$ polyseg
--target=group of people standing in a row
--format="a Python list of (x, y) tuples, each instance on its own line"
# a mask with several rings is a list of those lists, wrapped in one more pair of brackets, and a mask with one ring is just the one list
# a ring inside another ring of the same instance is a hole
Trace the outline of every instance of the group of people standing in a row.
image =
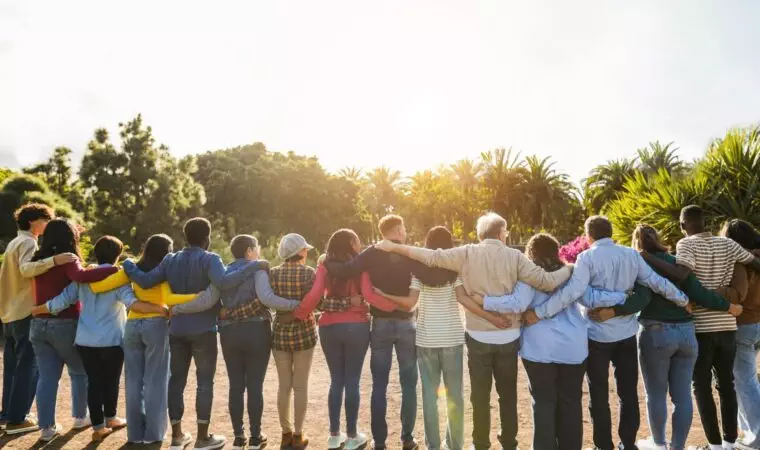
[[(320, 342), (332, 378), (327, 403), (330, 427), (326, 448), (354, 450), (368, 446), (368, 438), (358, 427), (361, 371), (369, 348), (372, 378), (371, 429), (374, 450), (385, 449), (387, 438), (387, 388), (395, 349), (401, 388), (401, 446), (416, 450), (417, 381), (421, 378), (426, 448), (455, 450), (464, 448), (463, 362), (467, 346), (473, 415), (472, 446), (477, 450), (490, 448), (490, 397), (494, 383), (499, 397), (500, 445), (507, 450), (517, 448), (517, 374), (519, 353), (528, 375), (533, 402), (533, 449), (581, 449), (583, 441), (582, 382), (588, 379), (594, 445), (603, 450), (614, 449), (609, 401), (609, 365), (613, 365), (620, 401), (619, 448), (683, 449), (692, 421), (692, 384), (709, 448), (760, 448), (760, 384), (756, 375), (756, 357), (760, 344), (760, 236), (750, 224), (734, 219), (718, 237), (706, 232), (702, 210), (692, 205), (681, 211), (681, 226), (687, 236), (671, 256), (651, 227), (639, 225), (633, 235), (633, 249), (614, 244), (609, 220), (595, 215), (584, 224), (590, 248), (577, 256), (574, 267), (559, 259), (559, 243), (547, 233), (532, 237), (524, 254), (505, 245), (507, 222), (491, 212), (476, 222), (479, 243), (455, 247), (451, 233), (444, 227), (431, 228), (423, 248), (405, 246), (406, 232), (402, 218), (388, 215), (378, 223), (384, 241), (363, 251), (357, 234), (344, 228), (331, 235), (317, 270), (305, 265), (311, 246), (299, 234), (286, 234), (277, 248), (282, 264), (271, 269), (260, 257), (256, 237), (237, 235), (229, 245), (235, 260), (226, 267), (219, 256), (208, 251), (211, 229), (209, 221), (197, 217), (184, 224), (187, 247), (175, 253), (169, 237), (155, 234), (146, 241), (140, 259), (115, 267), (124, 247), (115, 236), (97, 239), (93, 251), (98, 267), (84, 268), (79, 257), (78, 229), (43, 205), (31, 204), (17, 211), (18, 236), (8, 246), (0, 274), (0, 312), (6, 335), (1, 423), (9, 435), (40, 429), (42, 441), (52, 441), (61, 431), (54, 418), (57, 388), (64, 364), (71, 378), (74, 428), (93, 427), (93, 440), (101, 440), (114, 429), (126, 426), (129, 443), (160, 444), (170, 421), (172, 449), (183, 449), (194, 441), (182, 426), (184, 392), (191, 360), (196, 367), (197, 450), (222, 448), (227, 439), (209, 431), (219, 335), (229, 378), (229, 411), (234, 433), (233, 449), (261, 449), (269, 441), (261, 429), (264, 379), (271, 353), (277, 367), (281, 448), (303, 450), (310, 442), (304, 431), (313, 351)], [(637, 390), (639, 361), (646, 388), (651, 439), (636, 442), (640, 418)], [(448, 424), (443, 445), (439, 429), (438, 399), (441, 380), (445, 387)], [(126, 373), (126, 420), (115, 417), (122, 366)], [(711, 393), (714, 373), (721, 402), (722, 434)], [(667, 393), (674, 404), (671, 441), (666, 441)], [(28, 414), (36, 394), (38, 420)], [(246, 405), (249, 422), (248, 438), (243, 422)]]

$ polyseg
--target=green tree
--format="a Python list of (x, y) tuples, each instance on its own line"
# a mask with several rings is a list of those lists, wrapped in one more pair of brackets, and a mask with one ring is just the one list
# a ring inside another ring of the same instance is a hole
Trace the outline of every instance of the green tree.
[(476, 241), (475, 222), (480, 215), (489, 207), (484, 197), (481, 166), (470, 159), (463, 159), (450, 166), (450, 171), (455, 181), (458, 196), (453, 200), (457, 211), (453, 232), (456, 237), (469, 242)]
[(199, 169), (194, 178), (204, 187), (207, 197), (205, 210), (221, 233), (217, 241), (226, 242), (234, 235), (240, 233), (255, 233), (265, 248), (275, 246), (280, 237), (289, 232), (301, 233), (316, 246), (322, 246), (331, 233), (340, 227), (352, 227), (362, 236), (366, 236), (369, 229), (358, 206), (359, 185), (355, 182), (342, 177), (328, 175), (315, 159), (290, 153), (286, 154), (268, 152), (262, 143), (254, 144), (209, 152), (198, 157)]
[(550, 161), (549, 157), (541, 159), (535, 156), (528, 156), (525, 160), (526, 173), (523, 188), (525, 199), (523, 203), (522, 222), (528, 225), (531, 234), (544, 230), (551, 232), (563, 240), (576, 236), (579, 229), (577, 224), (582, 212), (576, 188), (570, 181), (567, 174), (557, 172), (554, 168), (555, 163)]
[(595, 167), (587, 178), (582, 181), (582, 186), (584, 205), (586, 212), (590, 215), (597, 214), (605, 212), (606, 208), (617, 196), (621, 192), (626, 181), (635, 174), (636, 168), (635, 163), (627, 159), (620, 159), (611, 161)]
[(37, 176), (46, 182), (49, 188), (63, 197), (66, 197), (70, 191), (70, 183), (72, 175), (72, 166), (71, 157), (72, 151), (70, 148), (61, 146), (55, 148), (48, 160), (42, 163), (23, 169), (23, 172), (29, 174)]
[(678, 220), (681, 208), (690, 204), (699, 205), (707, 212), (709, 228), (716, 231), (723, 221), (733, 218), (740, 218), (755, 224), (760, 223), (760, 133), (758, 126), (748, 128), (729, 130), (724, 138), (716, 139), (710, 146), (704, 159), (698, 161), (689, 177), (680, 177), (664, 168), (650, 177), (640, 172), (626, 182), (620, 196), (609, 205), (609, 216), (615, 228), (615, 237), (622, 242), (629, 242), (632, 230), (639, 223), (648, 223), (659, 230), (665, 242), (673, 245), (682, 237)]
[(50, 189), (44, 181), (32, 175), (24, 174), (17, 174), (6, 178), (0, 186), (0, 246), (4, 252), (6, 244), (17, 234), (17, 228), (14, 217), (15, 211), (24, 204), (31, 202), (46, 204), (54, 209), (57, 216), (69, 218), (81, 223), (81, 217), (74, 211), (66, 200)]
[(522, 232), (521, 209), (524, 198), (524, 186), (526, 173), (525, 162), (520, 159), (520, 153), (512, 154), (512, 149), (499, 148), (494, 150), (481, 153), (480, 169), (483, 174), (483, 186), (490, 200), (490, 208), (507, 219), (511, 233), (510, 238), (519, 242), (523, 239)]
[(118, 125), (122, 148), (118, 151), (110, 142), (106, 129), (97, 129), (89, 144), (79, 172), (80, 179), (94, 208), (95, 230), (98, 234), (111, 234), (119, 237), (132, 248), (137, 248), (152, 234), (161, 232), (170, 234), (181, 242), (181, 223), (189, 217), (198, 213), (204, 200), (203, 189), (191, 178), (195, 167), (191, 159), (179, 162), (170, 155), (166, 146), (156, 144), (151, 127), (144, 125), (140, 114), (132, 120)]
[(649, 142), (648, 147), (637, 149), (638, 169), (648, 176), (656, 175), (660, 170), (664, 170), (673, 175), (679, 177), (686, 175), (689, 170), (688, 165), (679, 158), (677, 154), (679, 148), (674, 146), (674, 142), (669, 142), (663, 146), (659, 141)]

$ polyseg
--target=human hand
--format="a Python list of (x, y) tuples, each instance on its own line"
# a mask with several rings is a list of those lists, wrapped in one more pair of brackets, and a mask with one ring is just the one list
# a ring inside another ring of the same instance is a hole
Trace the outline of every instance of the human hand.
[(500, 329), (505, 329), (510, 328), (512, 324), (510, 319), (504, 316), (497, 314), (491, 313), (487, 313), (486, 319), (495, 326)]
[(540, 319), (536, 314), (534, 310), (528, 310), (523, 313), (522, 318), (523, 324), (526, 326), (530, 326), (534, 325), (540, 321)]
[(268, 260), (262, 259), (258, 259), (260, 260), (257, 260), (259, 270), (263, 270), (268, 272), (270, 269), (270, 264)]
[(44, 305), (35, 306), (33, 307), (31, 312), (33, 316), (37, 316), (47, 314), (49, 313), (49, 311), (46, 304), (42, 304)]
[(589, 312), (589, 317), (593, 320), (597, 322), (604, 322), (611, 319), (615, 317), (616, 315), (614, 308), (608, 307), (604, 307), (602, 308), (598, 308), (594, 309)]
[(381, 241), (376, 244), (375, 243), (375, 248), (387, 252), (392, 252), (396, 245), (396, 244), (389, 240), (381, 240)]
[(161, 310), (162, 317), (167, 318), (167, 319), (172, 317), (172, 308), (166, 305), (162, 305), (162, 312)]
[[(363, 296), (359, 295), (355, 295), (350, 297), (350, 302), (351, 306), (355, 307), (360, 306), (364, 303), (364, 299)], [(379, 295), (385, 295), (381, 293), (380, 293)]]
[(741, 305), (735, 304), (731, 304), (728, 311), (732, 316), (737, 317), (741, 315), (743, 311), (743, 306)]
[(693, 311), (693, 306), (691, 302), (688, 302), (684, 307), (687, 313), (691, 314)]
[(54, 263), (56, 266), (63, 265), (69, 263), (78, 261), (79, 259), (77, 255), (72, 253), (61, 253), (53, 257)]

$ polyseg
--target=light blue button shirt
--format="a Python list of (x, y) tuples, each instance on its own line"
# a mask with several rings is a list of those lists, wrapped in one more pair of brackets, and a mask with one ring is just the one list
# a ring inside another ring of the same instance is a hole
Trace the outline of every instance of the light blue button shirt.
[(82, 306), (79, 318), (75, 340), (76, 345), (91, 347), (109, 347), (122, 345), (126, 318), (126, 309), (138, 301), (129, 283), (119, 288), (99, 294), (93, 293), (89, 285), (72, 282), (59, 295), (47, 302), (51, 314), (57, 314), (79, 300)]
[[(580, 304), (576, 302), (551, 318), (543, 320), (532, 326), (524, 327), (522, 331), (520, 355), (523, 359), (539, 363), (580, 364), (588, 357), (588, 324), (582, 313)], [(511, 294), (495, 297), (485, 297), (484, 302), (484, 310), (503, 313), (520, 313), (540, 307), (550, 299), (549, 295), (519, 281)], [(627, 298), (625, 293), (592, 290), (588, 288), (584, 294), (583, 303), (597, 307), (611, 306)]]
[[(579, 255), (572, 276), (568, 282), (547, 301), (534, 310), (540, 319), (552, 318), (580, 298), (586, 308), (599, 307), (592, 304), (585, 304), (590, 297), (584, 295), (588, 287), (621, 293), (631, 290), (636, 282), (648, 287), (665, 298), (681, 306), (688, 304), (688, 297), (669, 281), (656, 273), (652, 269), (634, 249), (617, 245), (610, 238), (597, 241), (590, 248)], [(598, 342), (616, 342), (634, 336), (638, 330), (637, 315), (617, 317), (601, 323), (589, 321), (588, 338)], [(626, 296), (620, 295), (620, 300), (617, 304), (623, 304)]]

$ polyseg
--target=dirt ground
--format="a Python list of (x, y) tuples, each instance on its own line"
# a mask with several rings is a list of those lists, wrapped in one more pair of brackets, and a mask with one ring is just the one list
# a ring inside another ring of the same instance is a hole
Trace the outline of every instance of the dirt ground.
[[(140, 448), (126, 446), (126, 430), (117, 431), (98, 445), (90, 444), (90, 431), (70, 432), (72, 421), (70, 417), (70, 383), (65, 371), (58, 392), (57, 417), (63, 428), (65, 434), (47, 445), (38, 442), (38, 432), (12, 437), (6, 436), (0, 437), (0, 449), (73, 449), (96, 448), (106, 450), (125, 448)], [(325, 449), (329, 426), (327, 410), (327, 395), (330, 379), (322, 351), (319, 347), (316, 352), (310, 382), (310, 394), (309, 409), (306, 424), (306, 432), (311, 439), (310, 448), (317, 450)], [(227, 372), (220, 350), (217, 368), (212, 426), (212, 431), (223, 434), (229, 439), (227, 447), (231, 445), (232, 431), (227, 407), (228, 389)], [(277, 378), (273, 360), (270, 360), (265, 387), (265, 403), (262, 429), (270, 438), (269, 448), (278, 448), (280, 431), (276, 405)], [(533, 429), (531, 423), (531, 404), (525, 372), (521, 365), (519, 370), (518, 393), (519, 432), (518, 439), (521, 448), (530, 449)], [(399, 430), (400, 389), (395, 362), (388, 393), (389, 448), (399, 448)], [(370, 421), (369, 401), (371, 388), (371, 377), (368, 358), (364, 368), (361, 388), (362, 398), (359, 423), (360, 429), (369, 435)], [(192, 369), (185, 398), (186, 412), (184, 423), (187, 430), (195, 434), (194, 423), (195, 380)], [(469, 399), (470, 384), (465, 363), (465, 430), (467, 447), (471, 445), (472, 411)], [(705, 442), (695, 406), (694, 422), (689, 439), (689, 445), (699, 445)], [(586, 446), (591, 447), (591, 426), (587, 409), (587, 390), (584, 382), (584, 440)], [(639, 439), (649, 436), (645, 412), (644, 388), (640, 381), (639, 393), (642, 416)], [(492, 401), (492, 442), (496, 442), (498, 430), (498, 412), (495, 392)], [(421, 399), (420, 399), (415, 434), (421, 445), (424, 441)], [(124, 384), (122, 380), (118, 414), (124, 418)], [(613, 422), (617, 422), (615, 390), (611, 381), (611, 395), (613, 407)], [(441, 403), (439, 410), (443, 413), (445, 404)], [(167, 438), (162, 448), (169, 448)], [(442, 433), (445, 428), (442, 422)]]

